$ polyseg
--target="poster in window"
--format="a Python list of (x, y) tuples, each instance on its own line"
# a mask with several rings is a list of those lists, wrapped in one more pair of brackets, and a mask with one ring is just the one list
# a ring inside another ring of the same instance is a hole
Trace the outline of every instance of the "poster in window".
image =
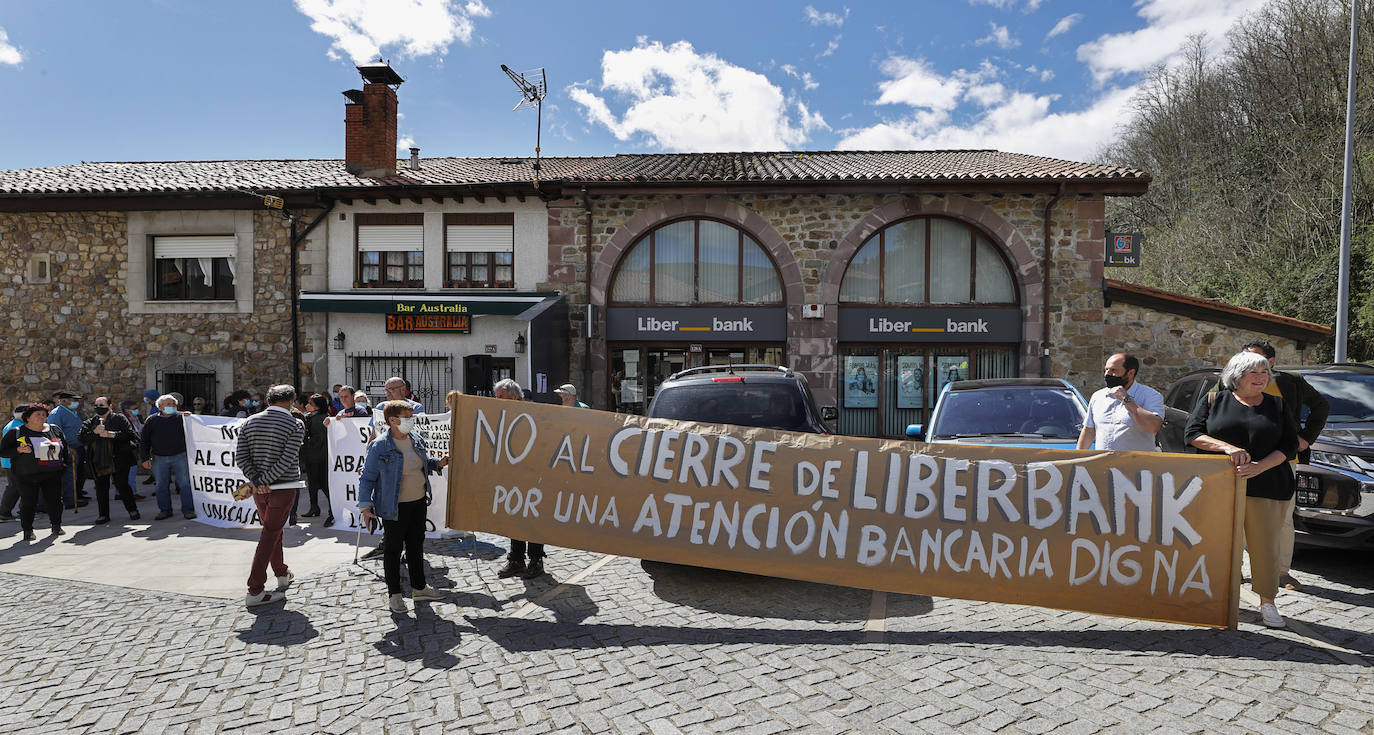
[(897, 356), (897, 407), (903, 409), (923, 408), (924, 404), (923, 398), (924, 360), (923, 356)]
[(958, 356), (935, 356), (935, 370), (936, 392), (939, 393), (947, 383), (962, 380), (968, 379), (969, 364), (967, 356), (962, 355)]
[(875, 408), (877, 404), (878, 357), (874, 356), (860, 356), (850, 355), (845, 357), (844, 384), (845, 408)]

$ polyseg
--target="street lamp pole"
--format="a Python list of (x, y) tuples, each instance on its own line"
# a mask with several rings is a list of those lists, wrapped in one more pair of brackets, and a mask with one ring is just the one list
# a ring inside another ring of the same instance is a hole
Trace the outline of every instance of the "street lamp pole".
[(1337, 363), (1345, 362), (1347, 358), (1348, 319), (1349, 305), (1349, 273), (1352, 207), (1353, 140), (1353, 124), (1356, 90), (1356, 70), (1358, 23), (1358, 13), (1361, 0), (1351, 0), (1350, 44), (1347, 100), (1343, 185), (1342, 214), (1341, 220), (1337, 310), (1336, 315), (1335, 351), (1334, 358)]

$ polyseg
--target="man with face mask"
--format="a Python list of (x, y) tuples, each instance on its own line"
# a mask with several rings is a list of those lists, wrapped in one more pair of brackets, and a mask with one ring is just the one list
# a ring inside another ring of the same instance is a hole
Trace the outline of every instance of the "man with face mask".
[[(18, 486), (9, 475), (11, 464), (10, 459), (0, 459), (0, 465), (5, 471), (7, 481), (3, 495), (0, 499), (0, 522), (6, 522), (15, 520), (13, 512), (19, 498)], [(14, 407), (12, 420), (0, 431), (0, 437), (14, 428), (24, 423), (22, 416), (27, 407), (24, 403)]]
[(180, 490), (180, 505), (185, 519), (192, 519), (196, 517), (192, 492), (182, 416), (175, 398), (169, 394), (158, 397), (157, 403), (158, 413), (148, 418), (140, 434), (140, 450), (141, 466), (152, 471), (156, 481), (156, 495), (159, 512), (154, 520), (165, 520), (173, 516), (170, 489), (173, 478)]
[(1104, 367), (1104, 380), (1106, 387), (1095, 392), (1090, 399), (1086, 418), (1076, 448), (1118, 451), (1158, 451), (1155, 441), (1155, 433), (1162, 427), (1165, 408), (1162, 396), (1159, 392), (1137, 381), (1139, 362), (1133, 355), (1118, 353), (1110, 356)]
[(110, 522), (109, 493), (111, 481), (115, 485), (118, 496), (131, 520), (140, 520), (140, 514), (133, 498), (134, 494), (128, 480), (130, 466), (135, 464), (138, 435), (129, 421), (122, 414), (111, 410), (109, 397), (101, 396), (93, 401), (94, 415), (86, 421), (78, 437), (85, 448), (87, 468), (94, 480), (98, 512), (96, 525)]
[(84, 487), (87, 476), (84, 466), (84, 454), (83, 445), (78, 437), (82, 427), (83, 422), (78, 412), (83, 395), (70, 391), (60, 391), (52, 395), (55, 405), (48, 418), (48, 422), (59, 427), (65, 436), (74, 461), (72, 466), (67, 467), (62, 478), (62, 493), (64, 505), (70, 510), (85, 506), (87, 502), (84, 491)]

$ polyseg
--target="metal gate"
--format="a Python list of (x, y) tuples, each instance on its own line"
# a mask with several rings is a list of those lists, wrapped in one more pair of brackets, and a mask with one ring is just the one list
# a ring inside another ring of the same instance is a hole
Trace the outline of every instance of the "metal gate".
[(184, 399), (183, 409), (188, 410), (195, 397), (203, 398), (207, 406), (217, 409), (224, 398), (217, 393), (217, 375), (214, 368), (187, 361), (178, 364), (169, 366), (157, 371), (156, 383), (161, 394), (179, 393)]
[(352, 356), (348, 369), (349, 383), (367, 395), (375, 406), (385, 400), (384, 384), (390, 377), (400, 377), (409, 381), (415, 399), (424, 405), (426, 411), (440, 413), (444, 411), (446, 394), (453, 388), (453, 358), (452, 354), (422, 353), (406, 355), (392, 355), (372, 353), (360, 353)]

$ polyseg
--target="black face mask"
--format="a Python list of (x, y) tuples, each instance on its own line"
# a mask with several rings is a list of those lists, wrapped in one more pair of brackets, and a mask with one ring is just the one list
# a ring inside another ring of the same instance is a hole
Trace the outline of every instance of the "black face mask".
[(95, 414), (103, 416), (109, 412), (109, 408), (102, 406), (96, 406), (95, 409)]
[(1127, 379), (1124, 377), (1107, 374), (1104, 377), (1104, 382), (1108, 388), (1112, 388), (1123, 387), (1127, 385)]

